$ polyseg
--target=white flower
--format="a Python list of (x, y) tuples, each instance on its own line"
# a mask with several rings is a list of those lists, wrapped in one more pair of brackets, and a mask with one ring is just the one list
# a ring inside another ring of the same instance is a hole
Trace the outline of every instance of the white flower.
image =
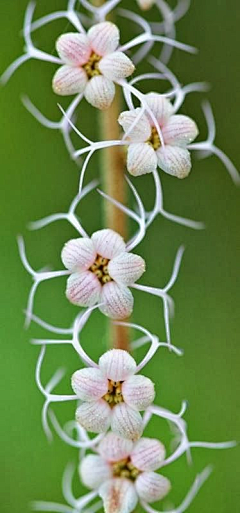
[(68, 279), (66, 293), (68, 300), (74, 304), (85, 307), (93, 306), (99, 302), (102, 313), (114, 319), (123, 319), (129, 317), (132, 312), (134, 299), (131, 292), (128, 287), (132, 285), (138, 280), (145, 270), (145, 262), (140, 256), (127, 252), (125, 243), (122, 237), (117, 233), (109, 229), (103, 229), (94, 233), (91, 238), (79, 238), (68, 241), (65, 245), (62, 252), (62, 260), (66, 268), (70, 270), (71, 274)]
[(80, 425), (90, 432), (99, 433), (106, 431), (111, 427), (112, 431), (125, 438), (136, 441), (141, 436), (143, 427), (142, 422), (142, 418), (139, 411), (144, 411), (153, 401), (155, 396), (154, 385), (150, 379), (141, 375), (135, 375), (137, 368), (136, 362), (128, 352), (120, 349), (112, 349), (102, 355), (99, 360), (97, 368), (87, 368), (81, 369), (75, 372), (72, 377), (72, 387), (78, 398), (83, 402), (78, 408), (76, 412), (76, 418)]
[(120, 438), (110, 431), (100, 443), (98, 449), (98, 455), (89, 455), (85, 457), (80, 465), (80, 475), (83, 483), (90, 489), (97, 490), (99, 495), (103, 501), (105, 513), (131, 513), (135, 508), (139, 500), (148, 503), (154, 502), (162, 499), (170, 491), (171, 485), (167, 478), (155, 472), (161, 466), (165, 456), (165, 449), (162, 443), (155, 439), (146, 438), (142, 438), (136, 443)]
[(114, 83), (131, 75), (135, 68), (131, 60), (122, 52), (117, 50), (120, 36), (118, 27), (114, 24), (110, 22), (103, 22), (97, 24), (90, 28), (87, 34), (77, 33), (68, 33), (60, 36), (56, 44), (57, 51), (64, 64), (56, 72), (53, 79), (53, 88), (54, 92), (60, 95), (71, 95), (79, 93), (83, 93), (88, 102), (92, 105), (102, 110), (107, 109), (112, 103), (115, 93), (115, 87)]
[[(190, 173), (191, 167), (191, 160), (187, 145), (191, 143), (198, 135), (198, 129), (194, 121), (189, 117), (182, 115), (175, 115), (172, 104), (168, 99), (161, 95), (156, 93), (150, 93), (145, 96), (146, 102), (154, 115), (160, 128), (164, 144), (163, 145), (153, 121), (148, 113), (144, 114), (137, 120), (141, 111), (139, 108), (121, 113), (118, 120), (125, 132), (129, 131), (128, 140), (130, 143), (128, 147), (127, 166), (129, 173), (135, 176), (146, 174), (156, 170), (158, 165), (164, 171), (169, 174), (181, 178), (185, 178)], [(131, 127), (137, 119), (136, 123), (131, 130)]]

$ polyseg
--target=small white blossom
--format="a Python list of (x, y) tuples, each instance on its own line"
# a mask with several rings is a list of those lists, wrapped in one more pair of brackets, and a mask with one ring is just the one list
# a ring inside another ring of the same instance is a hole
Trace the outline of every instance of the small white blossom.
[(99, 495), (103, 501), (105, 513), (131, 513), (135, 508), (139, 500), (148, 503), (163, 499), (170, 490), (171, 484), (167, 478), (155, 472), (161, 466), (165, 456), (165, 449), (162, 443), (155, 439), (146, 438), (142, 438), (136, 443), (120, 438), (110, 431), (100, 443), (98, 447), (98, 455), (87, 455), (80, 465), (80, 475), (83, 483), (90, 489), (97, 490)]
[(134, 302), (132, 293), (128, 287), (134, 284), (141, 276), (145, 270), (145, 262), (140, 256), (127, 252), (125, 243), (122, 237), (117, 233), (109, 229), (103, 229), (94, 233), (91, 238), (84, 237), (70, 240), (65, 245), (62, 252), (62, 260), (65, 266), (71, 273), (67, 283), (66, 295), (70, 302), (79, 306), (88, 307), (100, 303), (99, 309), (106, 315), (114, 319), (123, 319), (129, 317), (132, 312)]
[(158, 165), (164, 171), (169, 174), (181, 178), (185, 178), (190, 173), (191, 167), (191, 160), (187, 145), (191, 143), (198, 135), (198, 129), (194, 121), (189, 117), (182, 115), (175, 115), (173, 106), (167, 98), (159, 94), (154, 93), (150, 93), (145, 96), (146, 102), (155, 118), (159, 128), (159, 133), (156, 127), (153, 120), (148, 113), (140, 115), (142, 109), (138, 108), (130, 111), (121, 112), (119, 119), (119, 123), (127, 134), (128, 145), (127, 167), (130, 174), (137, 176), (152, 172), (156, 170)]
[(56, 72), (53, 79), (53, 89), (55, 93), (65, 96), (79, 93), (83, 93), (88, 102), (92, 105), (102, 110), (107, 109), (112, 103), (115, 93), (115, 87), (114, 83), (131, 75), (135, 68), (131, 60), (122, 52), (117, 50), (120, 36), (118, 27), (114, 24), (110, 22), (103, 22), (97, 24), (90, 28), (87, 34), (77, 33), (69, 33), (61, 35), (57, 41), (56, 45), (57, 51), (64, 64)]
[(75, 372), (72, 377), (72, 387), (78, 398), (83, 402), (78, 408), (76, 412), (76, 418), (80, 425), (89, 431), (96, 433), (100, 433), (105, 431), (111, 427), (112, 431), (125, 438), (132, 440), (136, 440), (141, 436), (143, 428), (142, 418), (139, 412), (146, 410), (153, 401), (155, 396), (154, 385), (150, 379), (141, 375), (135, 375), (137, 371), (137, 366), (135, 361), (131, 355), (126, 351), (119, 349), (112, 349), (105, 353), (100, 357), (98, 367), (81, 369)]

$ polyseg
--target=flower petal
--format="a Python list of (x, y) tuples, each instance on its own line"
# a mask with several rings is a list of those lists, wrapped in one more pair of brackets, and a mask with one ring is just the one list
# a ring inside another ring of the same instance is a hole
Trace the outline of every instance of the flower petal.
[(99, 367), (103, 375), (107, 377), (109, 380), (118, 381), (123, 381), (129, 377), (136, 372), (137, 365), (135, 361), (131, 355), (127, 351), (120, 349), (111, 349), (100, 357), (99, 362)]
[(126, 251), (126, 245), (122, 237), (116, 232), (110, 229), (103, 229), (95, 232), (91, 237), (95, 247), (96, 252), (101, 256), (108, 259), (111, 259)]
[(128, 405), (140, 411), (144, 410), (153, 402), (155, 395), (154, 385), (152, 381), (148, 378), (144, 376), (140, 375), (135, 375), (137, 376), (132, 376), (127, 379), (122, 385), (122, 392), (124, 400)]
[(170, 481), (165, 477), (154, 472), (144, 472), (139, 475), (135, 483), (136, 489), (138, 494), (140, 498), (146, 502), (154, 502), (163, 499), (167, 495), (170, 490), (171, 486)]
[(94, 306), (98, 302), (101, 293), (102, 287), (97, 277), (90, 271), (86, 271), (81, 273), (75, 273), (71, 274), (67, 281), (66, 295), (70, 302), (76, 305), (81, 306)]
[(111, 432), (109, 432), (101, 441), (98, 446), (98, 451), (101, 457), (110, 462), (116, 462), (123, 459), (127, 458), (130, 454), (132, 450), (133, 446), (133, 441), (122, 438)]
[(93, 402), (85, 402), (77, 408), (76, 413), (76, 419), (79, 424), (88, 431), (95, 433), (99, 433), (104, 432), (109, 428), (111, 420), (111, 409), (105, 400), (100, 399), (99, 401)]
[[(144, 113), (138, 120), (136, 124), (129, 134), (129, 140), (136, 142), (146, 142), (150, 138), (151, 134), (151, 126), (147, 117)], [(129, 130), (131, 126), (139, 115), (142, 109), (138, 108), (131, 111), (125, 111), (121, 113), (118, 119), (119, 124), (121, 125), (125, 133)]]
[(141, 417), (140, 413), (124, 403), (120, 403), (114, 407), (112, 411), (112, 415), (111, 428), (113, 432), (122, 437), (133, 441), (137, 441), (140, 437), (142, 433), (143, 429), (142, 417)]
[(121, 478), (116, 478), (118, 479), (113, 479), (106, 482), (100, 487), (99, 491), (99, 495), (103, 501), (104, 509), (105, 513), (131, 513), (135, 508), (137, 504), (138, 500), (137, 494), (134, 485), (129, 480)]
[[(148, 93), (145, 97), (146, 100), (148, 105), (152, 111), (158, 122), (160, 126), (163, 126), (174, 112), (174, 108), (169, 99), (168, 99), (162, 95), (157, 93)], [(152, 126), (154, 124), (150, 116), (149, 119)]]
[(134, 302), (133, 296), (131, 292), (125, 285), (121, 285), (116, 283), (112, 281), (113, 282), (106, 283), (102, 288), (100, 300), (103, 304), (99, 307), (100, 311), (110, 318), (118, 320), (124, 319), (128, 318), (131, 314), (133, 310), (133, 306)]
[(106, 460), (97, 455), (90, 454), (85, 457), (82, 461), (79, 466), (79, 471), (82, 483), (87, 487), (91, 489), (97, 489), (103, 483), (108, 480), (112, 477), (112, 473), (110, 465), (108, 464)]
[(175, 146), (171, 146), (169, 145), (164, 148), (160, 148), (157, 152), (158, 164), (160, 168), (168, 174), (182, 179), (188, 176), (191, 170), (191, 159), (189, 151), (185, 149)]
[(196, 123), (192, 119), (187, 116), (181, 115), (172, 115), (165, 125), (162, 130), (163, 137), (166, 144), (181, 146), (185, 146), (191, 143), (197, 136), (199, 132)]
[(56, 48), (59, 55), (62, 60), (67, 64), (74, 66), (80, 66), (88, 61), (91, 54), (91, 47), (88, 40), (87, 36), (83, 34), (75, 33), (66, 33), (59, 37), (56, 43)]
[(134, 176), (138, 176), (153, 172), (157, 167), (157, 159), (156, 152), (150, 144), (146, 143), (135, 143), (129, 145), (128, 149), (127, 160), (127, 168), (130, 174)]
[(137, 0), (139, 5), (142, 10), (147, 10), (149, 9), (154, 5), (155, 1), (156, 0)]
[(53, 78), (52, 84), (53, 90), (57, 95), (66, 96), (76, 94), (83, 92), (86, 86), (87, 82), (87, 77), (86, 73), (82, 68), (78, 67), (74, 67), (66, 65), (62, 65), (56, 72)]
[(94, 25), (88, 32), (88, 37), (90, 41), (92, 49), (99, 55), (103, 56), (107, 54), (115, 51), (119, 44), (120, 35), (119, 30), (117, 26), (111, 22), (105, 21), (107, 22), (102, 22)]
[(148, 471), (146, 472), (157, 470), (161, 465), (165, 458), (165, 448), (161, 442), (155, 439), (147, 438), (141, 438), (135, 445), (133, 450), (131, 453), (131, 460), (134, 466), (138, 469), (142, 471)]
[(115, 94), (115, 87), (112, 81), (109, 80), (103, 76), (99, 75), (90, 79), (86, 87), (85, 92), (85, 97), (88, 102), (93, 106), (101, 110), (105, 110), (109, 108), (114, 98)]
[(109, 54), (102, 58), (99, 64), (99, 69), (104, 76), (110, 80), (117, 81), (129, 77), (135, 71), (135, 67), (131, 60), (122, 52), (114, 52)]
[(130, 253), (125, 252), (119, 255), (111, 260), (108, 265), (108, 271), (113, 280), (120, 283), (127, 285), (131, 285), (141, 277), (145, 270), (145, 262), (140, 256)]
[(93, 243), (91, 239), (85, 238), (76, 238), (68, 241), (65, 245), (62, 251), (61, 255), (62, 261), (66, 268), (73, 272), (80, 272), (88, 269), (94, 262), (96, 258), (97, 254)]
[(106, 377), (104, 377), (100, 370), (95, 368), (84, 368), (75, 372), (72, 377), (72, 387), (77, 396), (83, 401), (88, 401), (97, 400), (103, 397), (107, 393), (108, 389), (108, 381)]

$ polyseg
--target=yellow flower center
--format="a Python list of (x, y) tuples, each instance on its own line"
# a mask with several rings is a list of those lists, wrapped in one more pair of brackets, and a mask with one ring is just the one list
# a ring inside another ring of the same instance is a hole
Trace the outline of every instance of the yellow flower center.
[(137, 478), (140, 473), (140, 472), (132, 463), (130, 458), (127, 458), (115, 463), (112, 465), (113, 475), (115, 477), (127, 478), (133, 481)]
[(155, 151), (159, 149), (161, 147), (161, 143), (156, 127), (152, 127), (151, 135), (148, 140), (147, 143), (152, 146)]
[(104, 395), (103, 398), (109, 405), (112, 408), (117, 404), (124, 402), (122, 392), (122, 382), (120, 381), (115, 382), (117, 381), (108, 380), (108, 390), (107, 394)]
[(101, 75), (101, 73), (99, 69), (99, 61), (100, 61), (102, 57), (93, 52), (90, 57), (87, 63), (82, 66), (81, 66), (86, 72), (89, 79), (90, 79), (95, 76)]
[(109, 275), (108, 270), (108, 266), (109, 260), (98, 255), (95, 261), (89, 269), (92, 273), (96, 275), (102, 285), (103, 285), (111, 281), (112, 281), (112, 279)]

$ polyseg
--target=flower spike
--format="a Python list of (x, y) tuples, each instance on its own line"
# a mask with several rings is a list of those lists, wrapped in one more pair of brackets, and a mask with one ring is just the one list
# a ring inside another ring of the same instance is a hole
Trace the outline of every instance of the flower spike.
[[(34, 20), (35, 2), (31, 1), (26, 10), (23, 32), (25, 51), (2, 75), (1, 82), (6, 83), (20, 65), (33, 58), (57, 65), (52, 81), (52, 91), (60, 96), (75, 96), (65, 109), (57, 103), (61, 113), (59, 121), (50, 120), (25, 96), (22, 101), (26, 108), (44, 127), (60, 131), (70, 156), (80, 166), (79, 189), (67, 211), (54, 213), (29, 225), (32, 230), (41, 229), (56, 221), (64, 220), (77, 230), (77, 236), (65, 243), (61, 253), (64, 270), (55, 271), (45, 268), (35, 271), (29, 263), (22, 237), (18, 238), (19, 253), (24, 267), (33, 279), (26, 310), (26, 325), (33, 321), (52, 335), (31, 340), (33, 345), (41, 346), (35, 373), (37, 386), (44, 398), (42, 410), (42, 426), (49, 441), (54, 433), (65, 443), (79, 451), (78, 473), (82, 483), (91, 491), (79, 497), (74, 494), (75, 464), (68, 464), (63, 475), (62, 490), (66, 506), (60, 503), (37, 501), (32, 505), (34, 510), (59, 513), (94, 513), (104, 509), (104, 513), (132, 513), (139, 504), (146, 513), (166, 513), (153, 508), (151, 504), (166, 497), (171, 488), (171, 482), (165, 475), (165, 468), (185, 454), (188, 465), (192, 463), (193, 448), (226, 449), (236, 446), (236, 441), (218, 442), (190, 441), (184, 417), (188, 404), (184, 400), (178, 413), (155, 404), (155, 383), (141, 372), (163, 346), (180, 357), (183, 351), (171, 343), (170, 321), (174, 314), (174, 301), (169, 294), (178, 277), (184, 251), (183, 245), (178, 249), (170, 278), (163, 288), (137, 283), (145, 271), (145, 260), (132, 252), (146, 237), (147, 231), (158, 214), (174, 222), (196, 229), (202, 229), (204, 224), (167, 212), (164, 206), (160, 171), (181, 179), (188, 176), (192, 168), (191, 150), (197, 151), (203, 159), (214, 153), (223, 162), (233, 181), (240, 184), (238, 171), (229, 159), (215, 144), (216, 130), (212, 111), (209, 103), (202, 104), (208, 130), (207, 140), (195, 143), (199, 129), (193, 119), (178, 112), (189, 93), (207, 91), (207, 84), (198, 82), (183, 85), (167, 65), (175, 48), (193, 54), (197, 51), (194, 47), (176, 40), (176, 22), (189, 8), (190, 0), (175, 0), (176, 8), (170, 8), (166, 0), (136, 0), (141, 13), (118, 7), (113, 21), (118, 21), (118, 15), (132, 26), (133, 38), (120, 45), (120, 31), (118, 25), (109, 20), (109, 14), (122, 0), (67, 0), (66, 8)], [(95, 151), (108, 149), (106, 188), (97, 192), (111, 204), (105, 217), (106, 226), (90, 235), (86, 232), (76, 211), (83, 198), (97, 186), (96, 180), (85, 186), (85, 179)], [(66, 297), (71, 303), (80, 308), (70, 326), (64, 327), (52, 325), (33, 313), (35, 294), (41, 281), (67, 276)], [(70, 379), (74, 394), (56, 394), (55, 390), (65, 374), (64, 369), (58, 369), (46, 385), (42, 380), (42, 367), (49, 346), (56, 347), (71, 346), (80, 363)], [(128, 322), (134, 306), (133, 289), (162, 298), (165, 335), (163, 340), (136, 322)], [(93, 321), (95, 309), (108, 316), (112, 327), (110, 348), (101, 354), (97, 362), (89, 354), (83, 331), (87, 323)], [(69, 32), (60, 34), (56, 42), (57, 57), (38, 48), (33, 43), (33, 32), (55, 21), (64, 19), (74, 27)], [(136, 186), (125, 176), (134, 201), (134, 207), (127, 206), (124, 185), (124, 155), (127, 171), (135, 177), (152, 172), (155, 194), (152, 209), (147, 211)], [(93, 107), (110, 113), (102, 115), (103, 140), (93, 141), (78, 126), (83, 98)], [(171, 437), (169, 453), (158, 438), (147, 438), (143, 433), (155, 416), (169, 425)], [(171, 506), (170, 513), (184, 513), (211, 472), (209, 467), (196, 477), (192, 487), (178, 508)], [(65, 423), (59, 421), (52, 404), (76, 401), (75, 416)], [(126, 243), (120, 233), (125, 233), (126, 217), (137, 224), (137, 229)], [(132, 78), (135, 68), (146, 56), (153, 69)], [(117, 85), (127, 105), (120, 114), (121, 104), (115, 95)], [(159, 15), (159, 20), (151, 21), (151, 11), (145, 20), (142, 12), (154, 6), (153, 13)], [(131, 353), (143, 347), (144, 354), (137, 362)], [(159, 58), (149, 55), (155, 44), (160, 44)], [(156, 82), (156, 93), (147, 88), (150, 79)], [(133, 342), (130, 334), (131, 329), (141, 332)], [(79, 149), (74, 148), (76, 136), (81, 139)], [(121, 211), (120, 223), (115, 215), (115, 207)], [(108, 193), (115, 190), (114, 197)]]

